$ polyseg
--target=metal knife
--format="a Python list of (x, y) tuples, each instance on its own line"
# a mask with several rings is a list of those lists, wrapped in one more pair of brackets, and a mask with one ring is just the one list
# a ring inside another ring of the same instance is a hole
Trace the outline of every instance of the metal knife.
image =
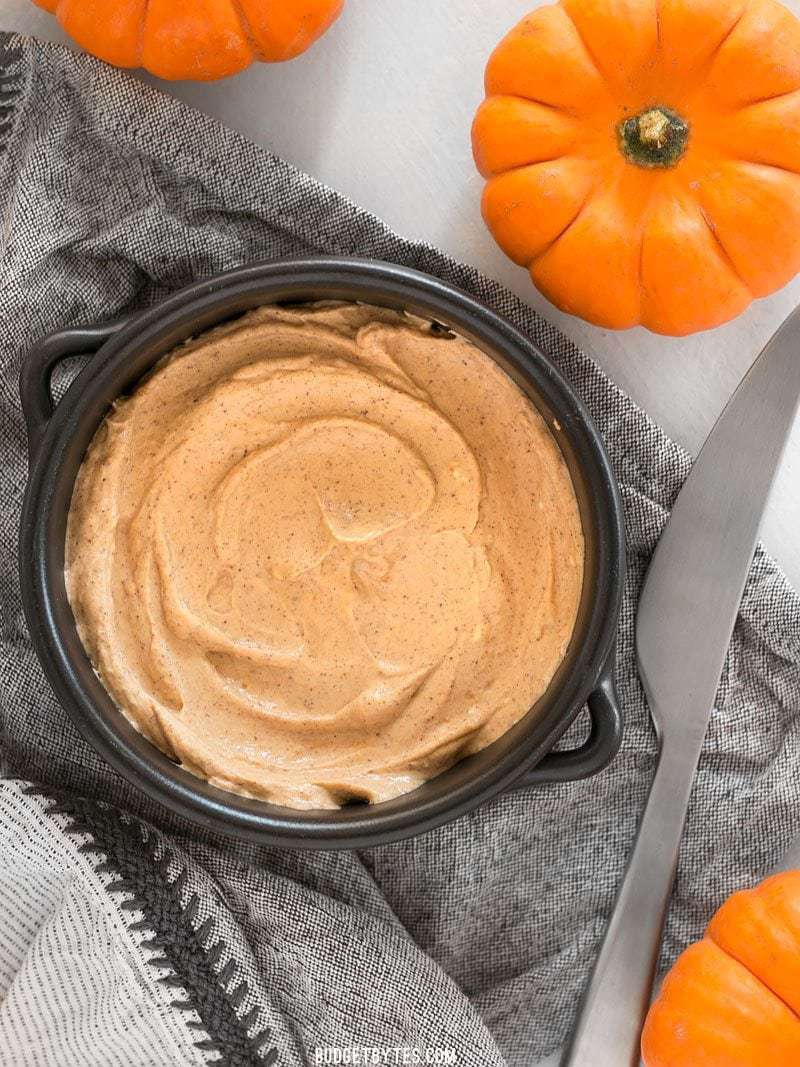
[(760, 524), (800, 400), (800, 308), (790, 316), (758, 357), (715, 425), (677, 499), (646, 576), (637, 614), (637, 652), (639, 669), (659, 743), (657, 769), (620, 892), (562, 1067), (634, 1067), (640, 1063), (640, 1035), (651, 992), (692, 784), (757, 541)]

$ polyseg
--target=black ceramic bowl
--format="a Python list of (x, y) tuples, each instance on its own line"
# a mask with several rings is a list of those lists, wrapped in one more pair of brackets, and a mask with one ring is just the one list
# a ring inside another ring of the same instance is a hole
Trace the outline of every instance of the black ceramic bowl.
[[(67, 330), (47, 338), (26, 358), (21, 377), (22, 402), (28, 428), (31, 464), (21, 524), (20, 565), (23, 603), (34, 646), (56, 695), (83, 734), (117, 771), (168, 808), (205, 826), (260, 842), (305, 848), (345, 848), (377, 845), (426, 831), (473, 808), (507, 788), (587, 777), (604, 767), (618, 750), (622, 722), (613, 684), (613, 658), (624, 571), (623, 519), (617, 488), (600, 437), (580, 401), (549, 360), (508, 322), (469, 296), (433, 278), (398, 266), (359, 260), (301, 260), (251, 265), (191, 286), (123, 324)], [(75, 479), (88, 446), (115, 398), (128, 394), (161, 357), (187, 338), (265, 303), (294, 303), (323, 299), (356, 300), (407, 310), (456, 330), (497, 361), (528, 395), (550, 425), (568, 463), (579, 500), (586, 547), (585, 581), (577, 625), (565, 659), (545, 695), (523, 720), (493, 744), (410, 793), (388, 802), (333, 811), (296, 811), (225, 792), (183, 770), (136, 731), (115, 706), (96, 675), (80, 641), (65, 590), (64, 555), (66, 522)], [(69, 355), (96, 352), (54, 410), (49, 383), (55, 365)], [(588, 701), (592, 723), (589, 739), (578, 749), (555, 753), (551, 749)]]

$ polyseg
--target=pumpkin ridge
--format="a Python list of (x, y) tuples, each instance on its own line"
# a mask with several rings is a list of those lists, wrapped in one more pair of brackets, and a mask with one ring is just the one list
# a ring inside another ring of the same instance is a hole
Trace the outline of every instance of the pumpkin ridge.
[(744, 111), (751, 107), (761, 104), (768, 103), (779, 100), (785, 97), (794, 95), (800, 93), (800, 86), (782, 92), (753, 99), (740, 106), (737, 110)]
[(137, 66), (141, 66), (141, 61), (144, 49), (144, 45), (145, 31), (152, 0), (146, 0), (143, 8), (134, 54)]
[[(538, 159), (510, 167), (504, 168), (501, 172), (491, 174), (489, 180), (516, 173), (519, 171), (545, 164), (553, 163), (569, 157), (573, 153), (563, 153), (565, 154), (551, 156), (544, 159)], [(579, 211), (584, 206), (582, 202)]]
[(506, 92), (496, 95), (520, 101), (524, 103), (533, 103), (545, 108), (558, 114), (564, 114), (576, 120), (581, 118), (580, 114), (575, 108), (564, 107), (533, 97), (523, 96), (517, 93), (511, 93)]
[(588, 44), (568, 9), (565, 6), (563, 9), (574, 29), (577, 37), (583, 47), (602, 83), (610, 90), (607, 78), (599, 64), (597, 59)]
[(796, 1020), (800, 1023), (800, 1017), (792, 1006), (759, 975), (755, 974), (739, 957), (720, 945), (713, 936), (711, 932), (707, 931), (706, 936), (709, 941), (722, 953), (746, 971), (749, 976), (766, 990), (775, 1000), (779, 1001)]
[(698, 79), (701, 85), (706, 81), (721, 50), (741, 24), (751, 5), (749, 0), (744, 5), (738, 17), (713, 50), (709, 56), (705, 68)]
[[(724, 46), (737, 29), (750, 8), (750, 0), (747, 0), (737, 18), (713, 49), (707, 58), (704, 68), (693, 77), (693, 85), (685, 99), (683, 109), (687, 112), (691, 111), (692, 105), (697, 99), (706, 90), (708, 77), (719, 54)], [(745, 107), (750, 106), (750, 103), (763, 102), (765, 101), (752, 101), (742, 106)], [(790, 90), (785, 94), (777, 94), (775, 98), (797, 90)], [(764, 99), (772, 99), (770, 96)], [(740, 110), (741, 106), (734, 110)]]
[[(706, 88), (708, 77), (719, 54), (724, 46), (742, 22), (750, 7), (750, 2), (747, 0), (737, 18), (713, 49), (707, 58), (704, 68), (694, 76), (692, 86), (683, 102), (682, 111), (691, 112), (693, 103), (702, 95)], [(660, 49), (657, 58), (661, 58)], [(660, 0), (658, 0), (660, 13)], [(749, 103), (743, 106), (750, 106)], [(780, 96), (785, 94), (776, 94)]]
[(640, 324), (644, 324), (645, 301), (646, 291), (644, 281), (644, 270), (645, 240), (649, 219), (652, 212), (652, 204), (655, 197), (655, 189), (653, 189), (647, 203), (645, 208), (642, 212), (641, 225), (639, 229), (638, 239), (639, 243), (639, 251), (637, 271), (638, 286), (640, 294)]
[(240, 23), (241, 28), (254, 55), (259, 61), (263, 61), (263, 52), (258, 46), (257, 42), (252, 30), (249, 20), (240, 0), (230, 0), (231, 5)]
[[(574, 215), (559, 232), (547, 244), (544, 248), (540, 250), (528, 264), (529, 272), (542, 259), (571, 228), (579, 219), (595, 194), (596, 190), (596, 183), (587, 193), (585, 197), (577, 209)], [(562, 159), (568, 157), (562, 156), (555, 159)]]
[[(645, 298), (647, 292), (644, 281), (645, 240), (648, 226), (655, 202), (658, 195), (664, 195), (664, 187), (666, 180), (670, 175), (661, 174), (656, 176), (663, 180), (653, 181), (641, 214), (641, 220), (637, 236), (639, 243), (639, 252), (637, 274), (640, 297), (640, 325), (646, 325), (646, 318)], [(667, 195), (676, 195), (667, 191)]]
[(796, 169), (779, 164), (765, 162), (757, 159), (751, 159), (740, 156), (729, 156), (731, 162), (744, 164), (748, 166), (759, 167), (776, 170), (793, 177), (800, 177), (800, 167)]
[(304, 31), (302, 25), (298, 29), (296, 34), (291, 43), (291, 48), (294, 48), (298, 39), (301, 39)]
[(756, 298), (750, 286), (741, 275), (730, 255), (726, 249), (715, 227), (706, 210), (702, 204), (698, 203), (698, 208), (703, 219), (722, 258), (733, 274), (743, 287), (754, 299)]

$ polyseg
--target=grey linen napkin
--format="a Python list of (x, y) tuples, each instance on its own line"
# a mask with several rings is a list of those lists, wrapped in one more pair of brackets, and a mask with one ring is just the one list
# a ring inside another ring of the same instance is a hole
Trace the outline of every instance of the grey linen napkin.
[[(529, 307), (474, 269), (454, 262), (434, 249), (402, 240), (371, 216), (260, 148), (135, 80), (67, 50), (11, 36), (2, 42), (0, 121), (0, 383), (2, 570), (2, 773), (38, 783), (99, 850), (114, 862), (150, 909), (150, 923), (168, 943), (171, 924), (194, 932), (210, 916), (226, 947), (209, 962), (171, 944), (167, 955), (198, 998), (205, 1027), (225, 1045), (231, 1062), (256, 1062), (274, 1047), (280, 1063), (311, 1062), (317, 1045), (454, 1047), (459, 1063), (528, 1065), (563, 1041), (604, 928), (653, 770), (655, 745), (634, 663), (632, 633), (637, 594), (646, 565), (690, 461), (590, 360)], [(627, 723), (622, 751), (609, 769), (589, 781), (512, 793), (429, 835), (362, 854), (301, 854), (235, 843), (171, 817), (114, 775), (82, 740), (50, 692), (31, 647), (20, 607), (15, 557), (16, 531), (26, 473), (25, 438), (16, 385), (20, 364), (37, 338), (58, 327), (96, 322), (147, 305), (196, 278), (257, 259), (311, 253), (354, 254), (396, 261), (434, 274), (468, 291), (509, 317), (542, 347), (581, 393), (604, 436), (620, 482), (627, 516), (629, 567), (617, 667)], [(800, 602), (774, 564), (760, 552), (754, 564), (694, 790), (664, 949), (665, 963), (695, 937), (726, 894), (763, 876), (800, 828)], [(225, 1028), (199, 973), (205, 962), (216, 975), (232, 959), (223, 988), (234, 971), (248, 983)], [(236, 1026), (251, 1036), (256, 1024), (271, 1030), (266, 1047), (236, 1052)], [(156, 868), (170, 900), (138, 882)]]

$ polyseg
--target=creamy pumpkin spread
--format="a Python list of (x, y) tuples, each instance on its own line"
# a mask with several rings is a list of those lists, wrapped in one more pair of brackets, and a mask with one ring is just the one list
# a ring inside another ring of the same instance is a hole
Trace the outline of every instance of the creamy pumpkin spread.
[(470, 343), (427, 323), (387, 310), (356, 304), (319, 304), (289, 308), (264, 307), (179, 347), (110, 414), (96, 435), (76, 482), (65, 548), (67, 588), (81, 636), (102, 681), (124, 714), (155, 744), (194, 773), (223, 788), (296, 808), (331, 808), (353, 800), (380, 801), (404, 793), (506, 732), (541, 697), (562, 659), (574, 627), (583, 577), (583, 539), (574, 490), (564, 461), (541, 416), (495, 363)]

